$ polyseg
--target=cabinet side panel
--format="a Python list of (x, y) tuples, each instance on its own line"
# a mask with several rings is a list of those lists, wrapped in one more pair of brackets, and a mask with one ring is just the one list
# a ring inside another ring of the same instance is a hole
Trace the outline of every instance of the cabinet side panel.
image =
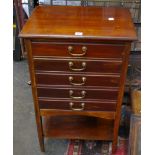
[(36, 84), (34, 72), (34, 64), (32, 58), (32, 56), (31, 41), (28, 39), (23, 40), (25, 41), (26, 49), (28, 56), (28, 63), (30, 76), (31, 80), (32, 92), (34, 105), (35, 113), (37, 128), (38, 132), (38, 136), (40, 145), (41, 151), (44, 151), (44, 139), (43, 134), (42, 121), (39, 108), (38, 103), (37, 95)]
[(114, 137), (112, 147), (112, 151), (115, 152), (116, 150), (117, 145), (118, 131), (120, 122), (121, 112), (121, 108), (124, 92), (124, 90), (126, 77), (128, 65), (128, 61), (129, 57), (130, 49), (131, 46), (130, 43), (125, 43), (127, 44), (125, 49), (124, 50), (122, 58), (123, 56), (123, 63), (121, 75), (120, 81), (120, 85), (118, 97), (116, 108), (116, 115), (114, 125)]

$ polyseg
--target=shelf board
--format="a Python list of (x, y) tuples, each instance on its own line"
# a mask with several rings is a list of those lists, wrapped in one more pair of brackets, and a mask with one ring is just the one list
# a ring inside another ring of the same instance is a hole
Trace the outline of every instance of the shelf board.
[(113, 112), (106, 111), (102, 112), (104, 111), (76, 111), (66, 110), (50, 109), (40, 109), (40, 112), (41, 116), (47, 116), (45, 117), (52, 116), (59, 116), (61, 113), (61, 116), (66, 116), (70, 115), (71, 116), (75, 115), (82, 116), (97, 117), (103, 118), (106, 119), (115, 119), (115, 112), (111, 111)]
[(113, 129), (114, 121), (112, 120), (108, 120), (100, 118), (95, 117), (81, 116), (56, 116), (52, 117), (44, 117), (43, 123), (44, 125), (43, 126), (44, 136), (46, 137), (57, 138), (74, 139), (78, 139), (97, 140), (112, 140), (113, 138)]

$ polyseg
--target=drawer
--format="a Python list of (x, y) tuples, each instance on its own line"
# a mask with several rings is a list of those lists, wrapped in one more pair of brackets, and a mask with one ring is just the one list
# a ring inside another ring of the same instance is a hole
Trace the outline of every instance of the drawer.
[(36, 81), (37, 85), (54, 85), (68, 86), (94, 86), (111, 87), (119, 87), (120, 77), (119, 75), (98, 75), (78, 74), (66, 74), (48, 73), (36, 73)]
[(63, 57), (83, 57), (102, 58), (122, 58), (122, 53), (123, 53), (125, 49), (125, 45), (121, 44), (89, 44), (83, 43), (79, 44), (71, 43), (63, 43), (45, 42), (32, 42), (32, 52), (33, 56), (44, 56)]
[(47, 100), (43, 99), (40, 99), (38, 100), (39, 104), (39, 108), (42, 109), (55, 109), (64, 110), (81, 111), (115, 111), (116, 109), (116, 102), (110, 101), (95, 101), (97, 102), (93, 101), (77, 101), (65, 100), (61, 100), (45, 99)]
[(49, 97), (53, 98), (70, 99), (76, 100), (87, 99), (96, 99), (101, 100), (99, 99), (112, 100), (117, 100), (118, 93), (118, 89), (95, 89), (73, 88), (64, 88), (44, 87), (37, 87), (38, 98), (39, 97)]
[(41, 58), (35, 58), (34, 60), (34, 64), (35, 70), (40, 71), (57, 72), (55, 71), (64, 72), (92, 72), (109, 73), (120, 73), (122, 68), (122, 61), (120, 60), (113, 59), (101, 60), (97, 60), (77, 59), (78, 60), (72, 59), (59, 59)]

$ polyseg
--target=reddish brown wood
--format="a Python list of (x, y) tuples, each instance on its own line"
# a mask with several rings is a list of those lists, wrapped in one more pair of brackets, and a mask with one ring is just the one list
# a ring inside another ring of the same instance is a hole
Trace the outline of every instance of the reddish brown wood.
[[(97, 7), (65, 6), (38, 6), (34, 12), (29, 20), (24, 27), (20, 35), (20, 36), (30, 38), (64, 38), (68, 39), (69, 38), (74, 38), (78, 39), (80, 38), (84, 39), (88, 38), (92, 39), (119, 40), (132, 40), (136, 39), (136, 35), (134, 25), (133, 25), (130, 13), (127, 9), (123, 8), (105, 7)], [(81, 32), (84, 34), (81, 36), (75, 35), (75, 32)], [(115, 20), (107, 20), (112, 17)]]
[(80, 139), (97, 140), (101, 140), (103, 139), (108, 140), (112, 140), (113, 138), (113, 120), (106, 120), (99, 118), (94, 117), (78, 116), (64, 116), (62, 117), (45, 117), (44, 130), (44, 136), (47, 137), (65, 138), (76, 139)]
[(116, 118), (114, 124), (114, 129), (115, 127), (114, 133), (114, 137), (112, 147), (113, 154), (116, 150), (117, 146), (117, 141), (119, 125), (120, 121), (121, 113), (121, 107), (124, 93), (125, 83), (127, 70), (128, 66), (128, 62), (130, 49), (130, 42), (126, 48), (126, 52), (123, 56), (123, 61), (122, 74), (120, 82), (120, 86), (119, 90), (118, 99), (116, 110)]
[(56, 87), (58, 88), (50, 87), (37, 87), (38, 97), (49, 97), (56, 98), (67, 99), (71, 99), (70, 94), (69, 96), (69, 91), (71, 90), (73, 91), (73, 95), (71, 96), (76, 97), (82, 97), (83, 95), (82, 96), (82, 91), (85, 91), (86, 93), (85, 97), (83, 98), (86, 99), (92, 99), (90, 100), (97, 99), (115, 100), (116, 102), (118, 94), (118, 89), (90, 89), (86, 88), (84, 89), (83, 87), (77, 88), (79, 87), (75, 88), (76, 87), (72, 88), (73, 87), (67, 88), (60, 88)]
[(81, 101), (73, 100), (75, 101), (71, 100), (66, 100), (54, 99), (56, 100), (52, 99), (39, 99), (39, 105), (40, 109), (51, 109), (66, 110), (75, 111), (77, 110), (72, 110), (70, 106), (70, 102), (74, 103), (73, 109), (74, 108), (81, 108), (81, 104), (85, 102), (84, 109), (79, 111), (115, 111), (116, 109), (116, 102), (112, 101), (93, 101), (89, 100), (91, 101), (79, 100)]
[(38, 102), (37, 92), (36, 88), (36, 84), (34, 70), (34, 65), (32, 61), (31, 61), (32, 59), (31, 44), (30, 40), (25, 39), (25, 41), (26, 49), (28, 54), (29, 60), (28, 58), (29, 69), (31, 81), (32, 88), (32, 92), (34, 104), (35, 115), (37, 127), (38, 135), (39, 142), (42, 153), (43, 152), (45, 151), (44, 144), (43, 130), (42, 125), (42, 119), (40, 113)]
[(72, 56), (68, 51), (68, 47), (71, 46), (72, 46), (74, 50), (73, 51), (72, 53), (75, 54), (80, 54), (85, 52), (82, 52), (82, 48), (83, 46), (87, 47), (87, 51), (85, 55), (79, 57), (83, 58), (87, 57), (94, 58), (99, 58), (97, 57), (104, 58), (122, 58), (122, 56), (125, 46), (124, 44), (99, 44), (79, 43), (67, 43), (59, 42), (61, 43), (53, 42), (32, 42), (32, 47), (33, 55), (36, 56), (46, 56), (59, 57), (63, 57), (63, 56), (71, 58), (73, 58), (77, 56)]
[[(35, 56), (34, 61), (34, 65), (36, 72), (40, 71), (53, 72), (68, 72), (72, 73), (72, 71), (69, 67), (68, 63), (71, 62), (73, 62), (74, 66), (72, 67), (77, 68), (81, 68), (81, 65), (84, 61), (86, 64), (86, 69), (80, 72), (82, 73), (91, 72), (92, 75), (93, 73), (100, 74), (115, 73), (119, 73), (121, 72), (122, 62), (120, 59), (101, 59), (103, 60), (95, 59), (77, 59), (79, 60), (71, 59), (67, 59), (64, 57), (63, 59), (63, 57), (59, 59), (54, 59), (47, 57), (43, 57), (37, 58)], [(74, 71), (75, 73), (79, 72), (78, 73), (81, 71)]]
[[(32, 84), (32, 89), (38, 130), (38, 134), (41, 150), (44, 151), (44, 145), (43, 141), (44, 137), (68, 138), (113, 140), (112, 151), (115, 152), (117, 145), (118, 130), (121, 111), (121, 107), (124, 90), (125, 81), (128, 63), (128, 56), (129, 54), (131, 41), (136, 39), (136, 35), (129, 11), (123, 8), (84, 7), (48, 6), (39, 6), (34, 11), (21, 32), (20, 36), (26, 39), (26, 45), (28, 54), (29, 66)], [(85, 76), (87, 79), (85, 84), (81, 86), (73, 86), (69, 83), (68, 76), (73, 76), (74, 80), (71, 82), (80, 83), (81, 77)], [(73, 48), (72, 54), (82, 53), (82, 46), (88, 47), (85, 55), (81, 56), (74, 56), (68, 52), (68, 46), (72, 46)], [(67, 64), (71, 61), (75, 64), (72, 66), (76, 69), (81, 67), (83, 61), (87, 64), (83, 71), (72, 71)], [(87, 91), (83, 99), (71, 99), (71, 96), (78, 97), (83, 96), (81, 91)], [(44, 132), (43, 130), (41, 117), (45, 116)], [(74, 34), (76, 31), (84, 33), (80, 36)], [(73, 102), (72, 111), (69, 106), (69, 102)], [(69, 90), (73, 90), (73, 94), (69, 95)], [(84, 111), (82, 105), (83, 101), (85, 104)], [(74, 111), (76, 110), (80, 108), (81, 111)], [(115, 20), (107, 20), (109, 18)]]
[[(83, 88), (87, 86), (88, 87), (94, 86), (103, 87), (119, 87), (120, 75), (97, 75), (85, 74), (85, 73), (80, 75), (76, 73), (77, 74), (68, 74), (48, 73), (44, 73), (39, 72), (41, 73), (36, 73), (36, 77), (37, 85), (40, 86), (42, 85), (47, 86), (52, 85), (64, 87), (75, 86), (77, 86), (77, 83), (79, 86), (83, 86)], [(70, 78), (72, 77), (72, 79), (70, 82)], [(85, 78), (85, 80), (82, 79)]]
[(86, 112), (79, 111), (75, 111), (63, 110), (63, 113), (62, 110), (56, 109), (40, 109), (40, 112), (41, 116), (49, 117), (50, 115), (50, 117), (53, 116), (74, 116), (72, 115), (81, 116), (87, 116), (101, 118), (108, 119), (112, 120), (115, 119), (115, 112), (109, 111), (104, 111), (104, 113), (101, 111), (84, 111)]
[[(64, 43), (68, 44), (69, 43), (79, 45), (88, 44), (92, 45), (90, 44), (98, 44), (102, 45), (109, 44), (121, 45), (121, 46), (126, 44), (127, 43), (132, 41), (126, 40), (119, 40), (111, 39), (111, 40), (99, 38), (95, 39), (97, 38), (92, 39), (90, 38), (83, 38), (83, 37), (76, 39), (78, 38), (67, 38), (63, 37), (59, 38), (52, 37), (54, 38), (48, 37), (50, 38), (30, 38), (32, 43), (38, 43), (36, 42), (45, 43), (51, 43), (49, 42), (54, 43), (52, 42), (57, 43)], [(19, 36), (20, 37), (22, 37), (21, 32)], [(78, 39), (78, 43), (77, 41)], [(99, 59), (98, 57), (97, 59)], [(135, 39), (136, 41), (136, 38)]]

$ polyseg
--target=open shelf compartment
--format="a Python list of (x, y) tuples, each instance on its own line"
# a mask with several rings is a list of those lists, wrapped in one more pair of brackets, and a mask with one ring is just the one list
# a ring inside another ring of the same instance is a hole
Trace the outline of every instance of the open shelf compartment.
[(108, 120), (101, 118), (86, 116), (55, 116), (49, 117), (43, 117), (43, 128), (44, 136), (46, 137), (57, 138), (74, 139), (78, 139), (97, 140), (113, 140), (113, 134), (114, 124), (114, 120)]

